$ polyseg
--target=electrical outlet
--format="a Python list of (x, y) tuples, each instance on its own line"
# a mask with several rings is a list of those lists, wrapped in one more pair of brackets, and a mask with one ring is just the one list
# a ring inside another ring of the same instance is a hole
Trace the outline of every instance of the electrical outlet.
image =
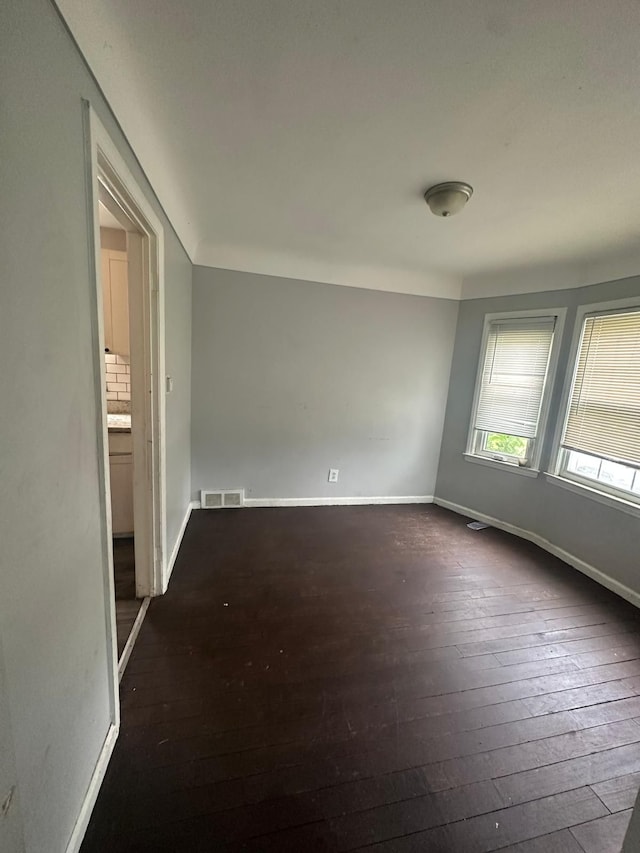
[(340, 469), (329, 469), (328, 482), (333, 483), (334, 483), (338, 482), (339, 470)]

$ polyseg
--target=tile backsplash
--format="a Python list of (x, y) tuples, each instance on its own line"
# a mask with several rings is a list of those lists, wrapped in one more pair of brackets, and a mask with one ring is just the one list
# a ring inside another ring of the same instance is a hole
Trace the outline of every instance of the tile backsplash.
[(106, 385), (107, 411), (111, 413), (129, 413), (131, 410), (130, 357), (107, 353), (105, 353)]

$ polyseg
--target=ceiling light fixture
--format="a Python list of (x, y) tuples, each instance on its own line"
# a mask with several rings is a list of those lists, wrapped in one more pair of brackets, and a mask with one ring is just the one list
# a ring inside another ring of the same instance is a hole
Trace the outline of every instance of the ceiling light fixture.
[(473, 193), (473, 188), (468, 184), (456, 181), (437, 184), (431, 187), (425, 192), (424, 197), (427, 204), (434, 215), (445, 217), (451, 216), (461, 211), (468, 201)]

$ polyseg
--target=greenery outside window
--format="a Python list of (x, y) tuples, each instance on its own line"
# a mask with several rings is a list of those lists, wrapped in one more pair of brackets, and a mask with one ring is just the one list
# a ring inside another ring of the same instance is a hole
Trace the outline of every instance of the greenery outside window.
[(502, 433), (490, 432), (476, 430), (475, 452), (488, 455), (492, 458), (519, 464), (523, 463), (530, 458), (531, 450), (531, 443), (529, 439), (516, 435)]

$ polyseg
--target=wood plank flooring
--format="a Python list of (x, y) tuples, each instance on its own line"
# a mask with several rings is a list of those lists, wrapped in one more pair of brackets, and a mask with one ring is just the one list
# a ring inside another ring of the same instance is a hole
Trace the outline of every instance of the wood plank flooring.
[(237, 851), (403, 853), (480, 853), (498, 850), (514, 853), (619, 853), (640, 778), (640, 617), (636, 609), (545, 552), (496, 530), (469, 531), (463, 518), (432, 505), (231, 510), (193, 513), (166, 596), (152, 601), (121, 685), (122, 729), (81, 853)]
[(117, 652), (120, 659), (143, 601), (135, 598), (135, 566), (134, 543), (133, 537), (113, 538), (114, 581), (116, 606)]

